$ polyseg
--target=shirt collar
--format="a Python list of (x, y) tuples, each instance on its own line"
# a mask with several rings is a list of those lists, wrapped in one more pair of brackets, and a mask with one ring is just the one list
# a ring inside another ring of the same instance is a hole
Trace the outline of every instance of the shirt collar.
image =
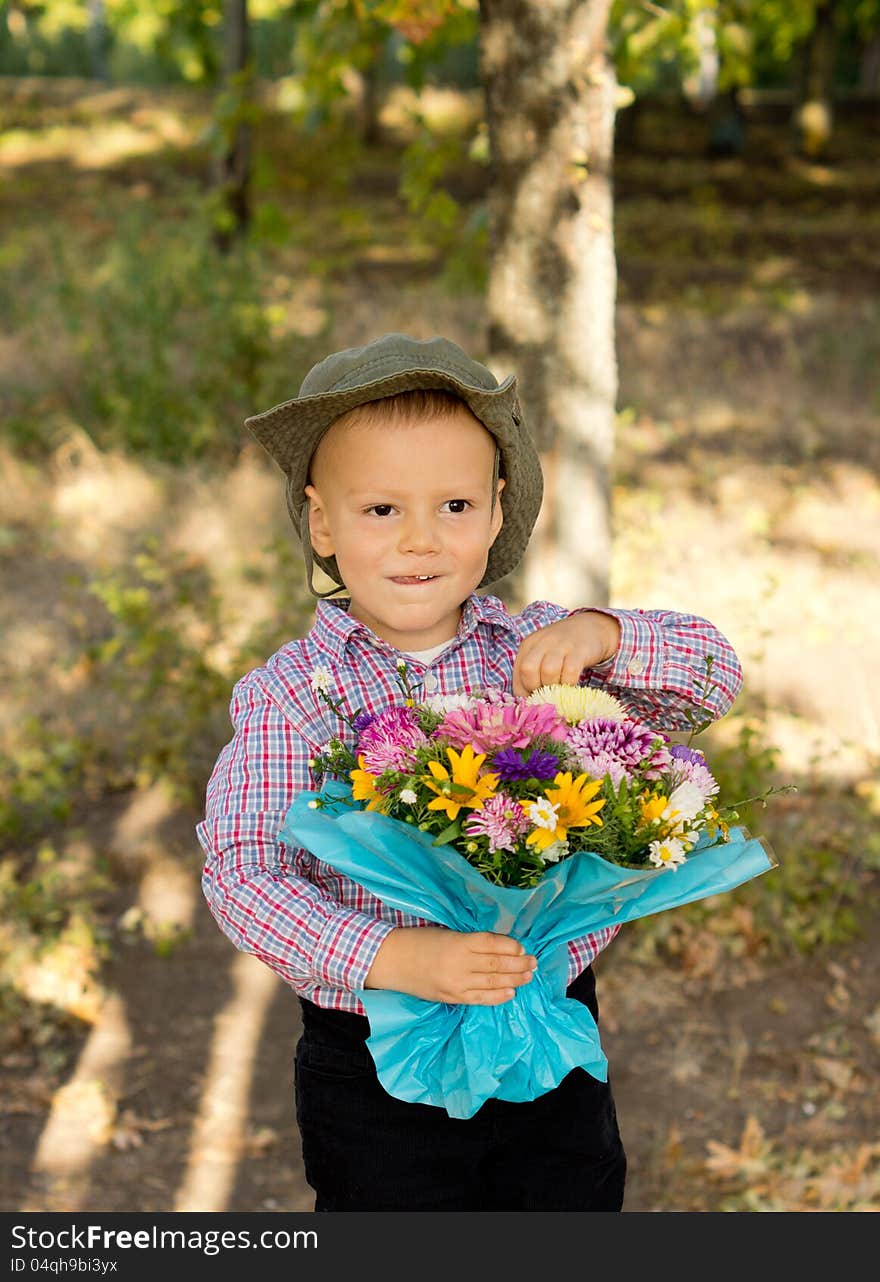
[[(316, 604), (315, 621), (310, 635), (321, 651), (343, 662), (347, 647), (354, 637), (359, 637), (378, 648), (397, 653), (392, 647), (378, 637), (361, 621), (353, 618), (348, 614), (349, 598), (321, 599)], [(512, 618), (501, 601), (492, 595), (480, 596), (473, 594), (465, 601), (455, 641), (460, 643), (472, 636), (482, 624), (515, 633), (516, 629)]]

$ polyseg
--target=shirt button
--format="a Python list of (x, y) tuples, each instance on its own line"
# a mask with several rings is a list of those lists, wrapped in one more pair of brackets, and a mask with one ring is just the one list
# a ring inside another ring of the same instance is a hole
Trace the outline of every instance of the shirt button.
[(646, 665), (645, 661), (642, 656), (637, 655), (627, 664), (627, 669), (628, 673), (635, 676), (640, 675), (644, 672)]
[(437, 676), (433, 673), (428, 672), (424, 678), (424, 688), (427, 693), (430, 694), (436, 693), (439, 687), (439, 682)]

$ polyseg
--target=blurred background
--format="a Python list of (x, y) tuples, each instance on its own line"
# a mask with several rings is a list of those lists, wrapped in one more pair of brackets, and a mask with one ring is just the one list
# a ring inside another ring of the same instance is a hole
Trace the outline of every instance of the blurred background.
[[(880, 1199), (878, 901), (880, 786), (880, 0), (740, 0), (559, 4), (504, 0), (7, 0), (0, 8), (0, 547), (3, 703), (0, 721), (0, 1201), (3, 1210), (311, 1210), (293, 1114), (292, 1066), (299, 1011), (292, 991), (221, 936), (200, 895), (199, 822), (209, 770), (231, 732), (226, 709), (234, 680), (309, 626), (312, 611), (277, 472), (245, 432), (243, 418), (293, 396), (316, 359), (390, 330), (451, 337), (496, 368), (521, 371), (525, 404), (555, 484), (524, 574), (497, 589), (513, 607), (532, 597), (689, 611), (710, 618), (735, 644), (746, 674), (735, 709), (700, 739), (730, 801), (793, 783), (798, 789), (741, 809), (742, 821), (771, 841), (780, 867), (732, 894), (627, 927), (597, 963), (603, 1029), (630, 1167), (626, 1210), (866, 1211)], [(543, 375), (563, 369), (568, 399), (554, 401)], [(588, 538), (570, 495), (593, 495)]]

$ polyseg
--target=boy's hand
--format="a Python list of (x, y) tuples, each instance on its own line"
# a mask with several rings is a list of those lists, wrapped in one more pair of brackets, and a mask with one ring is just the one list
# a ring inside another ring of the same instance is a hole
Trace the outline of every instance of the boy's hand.
[(584, 669), (593, 667), (614, 655), (618, 649), (621, 633), (620, 623), (613, 616), (596, 611), (585, 611), (546, 626), (527, 636), (521, 644), (513, 667), (513, 694), (523, 698), (541, 686), (555, 683), (577, 685)]
[(425, 1000), (459, 1004), (498, 1005), (510, 1000), (519, 986), (528, 982), (537, 963), (534, 957), (526, 954), (521, 944), (511, 937), (487, 932), (460, 933), (439, 927), (401, 927), (393, 930), (380, 945), (366, 979), (365, 988), (386, 989), (410, 994)]

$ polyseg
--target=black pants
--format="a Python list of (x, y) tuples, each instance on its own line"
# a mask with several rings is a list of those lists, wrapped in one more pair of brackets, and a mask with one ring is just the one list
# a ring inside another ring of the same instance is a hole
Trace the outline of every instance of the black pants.
[[(326, 1010), (302, 999), (303, 1031), (296, 1050), (295, 1094), (306, 1179), (316, 1194), (316, 1211), (620, 1211), (623, 1201), (626, 1166), (610, 1083), (601, 1083), (581, 1069), (572, 1070), (555, 1089), (527, 1103), (488, 1100), (470, 1119), (452, 1118), (440, 1107), (397, 1100), (382, 1088), (365, 1042), (370, 1032), (364, 1016)], [(568, 990), (568, 995), (586, 1004), (598, 1019), (593, 972), (588, 968)]]

